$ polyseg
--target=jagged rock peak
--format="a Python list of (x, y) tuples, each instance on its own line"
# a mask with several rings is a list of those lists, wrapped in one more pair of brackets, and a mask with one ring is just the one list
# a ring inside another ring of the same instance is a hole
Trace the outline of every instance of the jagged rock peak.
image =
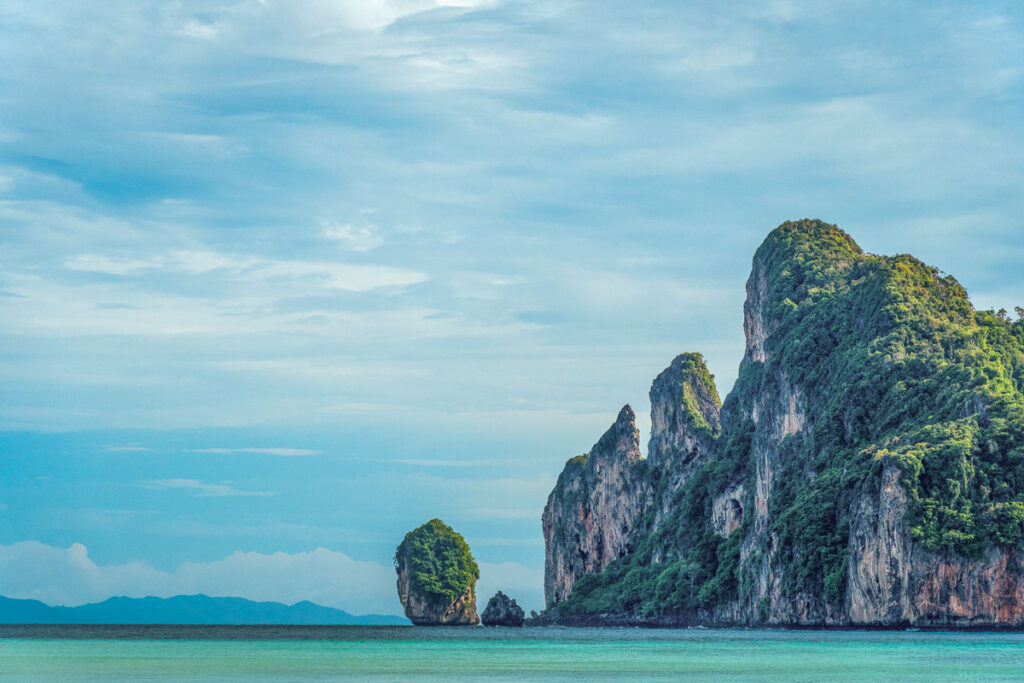
[(641, 456), (639, 445), (639, 435), (636, 425), (635, 413), (628, 403), (620, 411), (615, 421), (592, 449), (591, 452), (616, 457), (623, 457), (631, 461), (639, 460)]
[(626, 554), (630, 549), (631, 536), (641, 514), (644, 496), (642, 462), (634, 411), (627, 405), (622, 408), (613, 424), (587, 454), (570, 459), (561, 473), (545, 507), (542, 519), (546, 550), (545, 573), (545, 597), (548, 605), (556, 604), (568, 595), (577, 579), (586, 574), (598, 572), (613, 560)]
[(709, 440), (721, 434), (721, 401), (712, 375), (709, 371), (702, 355), (698, 353), (683, 353), (676, 357), (669, 366), (653, 382), (650, 392), (652, 411), (652, 429), (648, 452), (652, 465), (658, 465), (681, 455), (684, 460), (693, 459), (700, 451), (706, 450)]

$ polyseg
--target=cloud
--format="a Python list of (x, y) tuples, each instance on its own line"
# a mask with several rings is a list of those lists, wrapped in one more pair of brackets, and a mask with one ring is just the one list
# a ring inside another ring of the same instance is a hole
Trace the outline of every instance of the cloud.
[[(866, 33), (853, 2), (817, 9), (811, 3), (784, 2), (722, 14), (698, 5), (653, 3), (640, 14), (622, 6), (536, 3), (270, 0), (196, 10), (186, 2), (153, 14), (116, 2), (81, 12), (17, 10), (31, 31), (10, 30), (19, 98), (0, 137), (17, 145), (0, 174), (13, 179), (0, 210), (7, 232), (0, 274), (0, 306), (20, 378), (3, 424), (63, 428), (114, 421), (160, 427), (235, 424), (322, 414), (335, 405), (351, 419), (385, 415), (400, 401), (423, 409), (501, 411), (503, 402), (542, 406), (522, 422), (531, 430), (555, 404), (577, 413), (643, 397), (624, 379), (634, 368), (608, 359), (629, 357), (644, 368), (688, 346), (723, 347), (718, 373), (727, 387), (743, 344), (735, 316), (755, 240), (782, 218), (828, 209), (830, 220), (877, 235), (878, 216), (905, 217), (925, 210), (952, 215), (947, 198), (988, 205), (1000, 220), (1020, 215), (1010, 188), (1020, 185), (1019, 132), (983, 103), (922, 90), (950, 82), (943, 70), (953, 64), (960, 80), (1011, 67), (1019, 26), (963, 9), (961, 22), (923, 11), (921, 34)], [(53, 92), (82, 104), (58, 131), (44, 112), (64, 111)], [(68, 384), (96, 387), (95, 401), (62, 401)], [(879, 59), (859, 71), (846, 63), (853, 48)], [(149, 350), (126, 359), (110, 349), (139, 342)], [(134, 390), (141, 382), (162, 388), (142, 401)], [(413, 226), (421, 231), (390, 240), (393, 226)], [(155, 51), (170, 57), (153, 65), (141, 57)], [(64, 65), (100, 63), (78, 74)], [(109, 30), (123, 38), (105, 49)]]
[(287, 8), (283, 11), (293, 16), (304, 26), (321, 34), (344, 29), (363, 31), (380, 31), (401, 18), (423, 12), (441, 8), (465, 9), (488, 4), (490, 0), (342, 0), (331, 2), (324, 2), (320, 0), (291, 0), (287, 2), (280, 0), (267, 0), (262, 3), (271, 11)]
[(188, 19), (180, 29), (181, 34), (188, 37), (207, 41), (215, 39), (219, 34), (217, 26), (213, 24), (209, 24), (197, 21), (193, 19)]
[(77, 542), (65, 549), (29, 541), (0, 546), (0, 593), (8, 597), (40, 600), (49, 604), (70, 606), (99, 601), (118, 595), (137, 597), (203, 593), (212, 596), (229, 596), (291, 604), (306, 600), (356, 613), (401, 613), (394, 585), (394, 568), (373, 562), (357, 561), (342, 553), (323, 548), (292, 554), (279, 552), (270, 554), (238, 551), (213, 562), (184, 562), (172, 571), (163, 571), (141, 562), (112, 565), (97, 565), (89, 556), (87, 547)]
[(203, 250), (174, 250), (145, 258), (96, 254), (81, 254), (68, 259), (64, 264), (67, 269), (119, 276), (131, 276), (153, 271), (197, 275), (225, 270), (232, 278), (244, 281), (290, 282), (306, 279), (313, 280), (323, 288), (362, 292), (388, 287), (403, 287), (424, 282), (429, 278), (422, 272), (382, 265), (349, 264), (309, 261), (294, 261), (235, 255)]
[(501, 461), (480, 459), (466, 460), (455, 460), (415, 458), (399, 458), (397, 459), (386, 459), (381, 461), (390, 463), (422, 467), (450, 467), (463, 468), (484, 467), (491, 468), (501, 464)]
[(384, 245), (384, 240), (380, 234), (378, 226), (372, 225), (353, 226), (348, 224), (343, 225), (332, 224), (325, 227), (323, 233), (325, 238), (338, 242), (347, 249), (357, 252), (367, 252)]
[(345, 290), (355, 292), (365, 292), (376, 289), (390, 287), (404, 287), (425, 282), (429, 278), (426, 274), (412, 270), (381, 265), (335, 264), (308, 262), (270, 262), (262, 271), (267, 278), (291, 280), (297, 278), (311, 277), (320, 280), (324, 288)]
[(181, 489), (194, 491), (196, 496), (205, 497), (236, 497), (259, 496), (274, 496), (277, 492), (257, 491), (245, 491), (239, 490), (227, 484), (214, 484), (192, 479), (171, 478), (173, 479), (158, 479), (142, 481), (140, 485), (144, 488), (154, 490), (160, 490)]
[(115, 258), (92, 254), (76, 256), (65, 262), (65, 267), (72, 270), (83, 271), (121, 276), (161, 267), (158, 262), (151, 260), (144, 260), (128, 258)]
[(308, 456), (319, 455), (322, 451), (310, 449), (288, 448), (205, 448), (201, 449), (189, 449), (193, 453), (220, 454), (258, 454), (287, 457), (300, 456)]

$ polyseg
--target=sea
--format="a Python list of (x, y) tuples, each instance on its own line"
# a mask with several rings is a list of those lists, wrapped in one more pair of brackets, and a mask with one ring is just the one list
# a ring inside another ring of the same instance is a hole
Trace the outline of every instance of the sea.
[(1024, 632), (826, 631), (794, 630), (587, 628), (457, 628), (345, 626), (182, 626), (0, 625), (0, 681), (461, 681), (875, 681), (1024, 681)]

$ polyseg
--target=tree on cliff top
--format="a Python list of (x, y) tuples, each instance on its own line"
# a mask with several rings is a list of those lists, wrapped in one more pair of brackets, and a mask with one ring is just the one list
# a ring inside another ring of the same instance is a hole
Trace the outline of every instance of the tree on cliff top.
[(453, 602), (474, 585), (479, 576), (479, 569), (463, 536), (439, 519), (433, 519), (407, 534), (396, 550), (394, 561), (397, 568), (404, 564), (408, 568), (410, 585), (412, 591)]

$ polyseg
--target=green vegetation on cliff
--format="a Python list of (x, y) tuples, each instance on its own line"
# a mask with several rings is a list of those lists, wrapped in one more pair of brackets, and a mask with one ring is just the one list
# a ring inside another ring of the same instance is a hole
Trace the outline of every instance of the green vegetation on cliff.
[[(962, 286), (954, 279), (906, 254), (889, 257), (866, 254), (842, 229), (817, 221), (787, 222), (772, 232), (756, 254), (750, 291), (764, 328), (764, 361), (749, 356), (723, 408), (723, 425), (707, 459), (678, 492), (670, 507), (679, 516), (649, 528), (631, 554), (609, 565), (601, 574), (582, 578), (559, 609), (565, 613), (625, 612), (650, 615), (713, 607), (746, 597), (755, 577), (743, 572), (769, 553), (786, 566), (784, 592), (819, 597), (841, 606), (846, 590), (851, 505), (860, 495), (877, 489), (884, 463), (896, 464), (909, 499), (906, 522), (912, 536), (924, 549), (974, 557), (993, 547), (1021, 544), (1024, 533), (1024, 320), (1012, 322), (1003, 311), (974, 311)], [(801, 428), (779, 442), (768, 518), (779, 547), (771, 548), (768, 533), (756, 540), (743, 567), (739, 564), (740, 542), (752, 524), (755, 441), (766, 436), (755, 425), (758, 406), (774, 399), (784, 387), (793, 388), (792, 405), (800, 412)], [(715, 534), (711, 523), (712, 500), (732, 485), (746, 484), (742, 526), (726, 539)], [(692, 429), (705, 432), (709, 426), (691, 415)]]
[[(726, 539), (716, 535), (709, 521), (713, 496), (746, 472), (750, 450), (750, 430), (735, 429), (716, 442), (721, 448), (721, 456), (696, 470), (686, 487), (675, 492), (669, 506), (674, 514), (653, 530), (655, 510), (649, 508), (641, 526), (640, 540), (633, 552), (609, 564), (602, 573), (583, 576), (577, 583), (568, 598), (559, 604), (559, 611), (565, 615), (605, 613), (633, 613), (645, 616), (680, 612), (714, 605), (727, 600), (737, 592), (739, 565), (739, 534), (734, 534)], [(722, 432), (717, 418), (712, 425), (690, 401), (688, 389), (696, 388), (708, 399), (717, 404), (719, 399), (715, 383), (700, 354), (683, 354), (679, 357), (682, 376), (676, 379), (684, 389), (677, 400), (693, 431), (716, 437)], [(644, 468), (654, 500), (658, 500), (672, 477), (670, 472), (656, 468)], [(724, 407), (724, 413), (734, 412), (735, 395), (729, 396)], [(749, 372), (740, 381), (751, 381)]]
[(479, 569), (463, 536), (439, 519), (433, 519), (407, 534), (396, 550), (394, 559), (396, 567), (408, 566), (410, 589), (416, 593), (428, 595), (440, 600), (452, 602), (465, 593), (467, 588), (473, 586), (479, 577)]
[(681, 383), (683, 393), (680, 407), (689, 422), (698, 431), (711, 436), (718, 436), (721, 431), (720, 425), (717, 419), (710, 423), (700, 408), (701, 401), (711, 402), (717, 406), (721, 407), (721, 401), (712, 375), (706, 365), (702, 354), (696, 353), (681, 354), (680, 370), (684, 379)]
[(768, 316), (777, 323), (766, 343), (770, 364), (786, 373), (790, 382), (806, 391), (809, 417), (814, 419), (808, 436), (794, 445), (773, 497), (773, 528), (785, 549), (799, 559), (792, 589), (802, 591), (824, 588), (825, 597), (838, 602), (845, 588), (849, 500), (888, 457), (896, 460), (912, 503), (909, 509), (911, 533), (925, 548), (973, 556), (992, 546), (1018, 543), (1024, 528), (1024, 397), (1020, 380), (1024, 357), (1024, 324), (990, 312), (975, 312), (958, 281), (907, 255), (885, 257), (864, 254), (843, 231), (819, 222), (786, 223), (773, 233), (755, 257), (765, 264)]

